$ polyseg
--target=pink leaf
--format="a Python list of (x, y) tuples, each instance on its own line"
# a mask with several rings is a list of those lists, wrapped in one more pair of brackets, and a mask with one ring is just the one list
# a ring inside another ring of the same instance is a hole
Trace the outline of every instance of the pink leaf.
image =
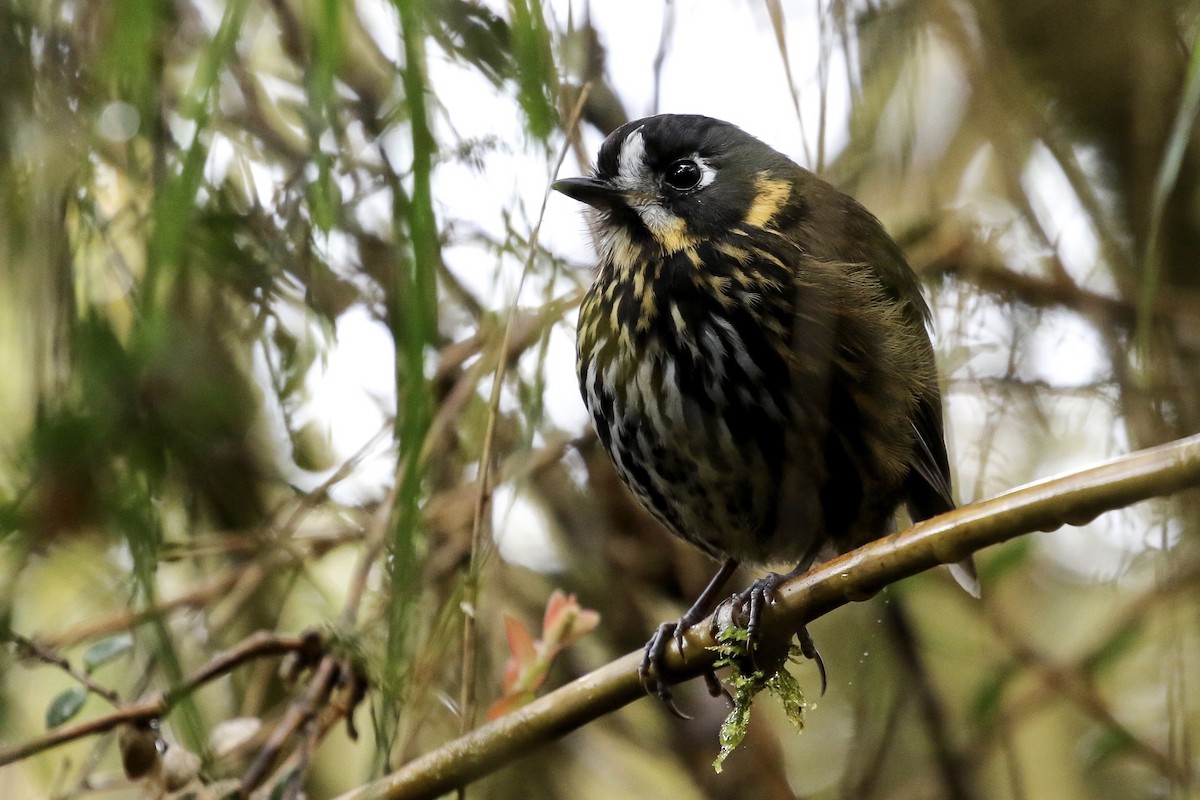
[(521, 621), (507, 614), (503, 616), (505, 629), (512, 657), (519, 662), (524, 663), (531, 661), (536, 657), (536, 647), (531, 634)]

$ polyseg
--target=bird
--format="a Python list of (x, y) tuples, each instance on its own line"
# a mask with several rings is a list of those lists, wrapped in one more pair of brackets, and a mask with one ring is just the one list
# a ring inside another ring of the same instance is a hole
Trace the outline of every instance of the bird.
[[(890, 532), (902, 506), (914, 522), (954, 509), (938, 378), (930, 335), (931, 313), (903, 252), (874, 215), (852, 198), (734, 124), (702, 115), (660, 114), (625, 123), (606, 136), (590, 176), (559, 179), (551, 187), (584, 205), (598, 264), (579, 310), (576, 355), (580, 390), (601, 444), (630, 492), (665, 528), (722, 564), (695, 602), (679, 619), (662, 623), (647, 643), (639, 671), (643, 685), (676, 712), (663, 668), (665, 649), (719, 605), (724, 587), (739, 566), (795, 565), (785, 576), (772, 571), (732, 598), (749, 606), (750, 649), (762, 611), (783, 579)], [(968, 559), (950, 567), (960, 585), (978, 596), (974, 564)], [(816, 659), (825, 688), (825, 667), (805, 628), (796, 632), (805, 655)]]

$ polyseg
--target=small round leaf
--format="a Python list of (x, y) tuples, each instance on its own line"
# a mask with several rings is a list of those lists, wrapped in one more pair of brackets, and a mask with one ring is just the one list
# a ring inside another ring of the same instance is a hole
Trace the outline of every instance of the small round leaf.
[(87, 649), (83, 656), (84, 669), (89, 673), (100, 666), (128, 652), (132, 647), (133, 641), (132, 636), (126, 633), (122, 633), (100, 640)]
[(87, 698), (87, 691), (82, 687), (75, 686), (62, 692), (53, 699), (47, 708), (45, 718), (47, 728), (54, 728), (73, 718), (80, 710)]

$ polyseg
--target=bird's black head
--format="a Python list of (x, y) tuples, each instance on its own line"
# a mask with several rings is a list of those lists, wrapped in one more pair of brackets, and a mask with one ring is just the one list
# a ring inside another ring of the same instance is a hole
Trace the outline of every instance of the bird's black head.
[(593, 177), (559, 180), (553, 188), (596, 209), (596, 221), (600, 236), (621, 232), (636, 240), (653, 239), (667, 252), (679, 251), (695, 241), (723, 236), (736, 226), (763, 227), (769, 224), (791, 195), (797, 173), (803, 172), (788, 158), (732, 124), (700, 115), (658, 115), (630, 122), (615, 130), (602, 145)]

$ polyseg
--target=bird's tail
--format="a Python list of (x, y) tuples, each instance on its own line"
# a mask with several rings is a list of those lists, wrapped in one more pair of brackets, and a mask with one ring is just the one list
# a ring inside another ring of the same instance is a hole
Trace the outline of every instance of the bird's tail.
[(977, 599), (981, 598), (981, 589), (973, 560), (969, 555), (967, 558), (955, 563), (947, 565), (956, 582), (973, 597)]

